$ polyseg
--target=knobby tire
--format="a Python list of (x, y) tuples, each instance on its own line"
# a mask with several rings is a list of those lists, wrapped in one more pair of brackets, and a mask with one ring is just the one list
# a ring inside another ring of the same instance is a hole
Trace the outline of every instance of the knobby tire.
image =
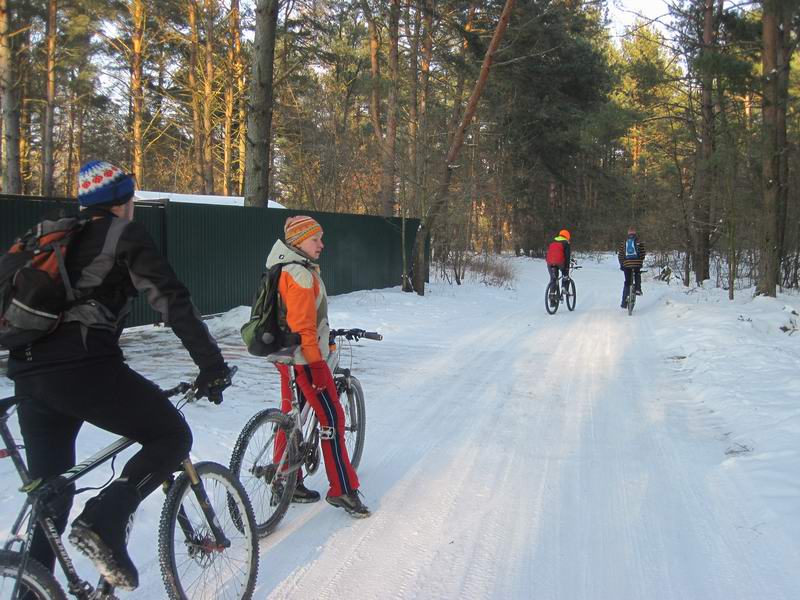
[[(557, 281), (551, 281), (546, 288), (545, 299), (545, 307), (548, 314), (552, 315), (556, 313), (559, 305), (558, 290), (558, 282)], [(551, 303), (551, 299), (556, 301)]]
[(574, 311), (576, 304), (576, 289), (574, 281), (571, 278), (568, 283), (566, 297), (566, 304), (569, 311)]
[[(27, 592), (28, 596), (40, 600), (67, 600), (67, 597), (52, 573), (37, 561), (29, 556), (25, 569), (22, 574), (21, 584), (19, 589), (21, 598)], [(10, 598), (19, 573), (19, 568), (22, 556), (19, 552), (0, 550), (0, 598)]]
[[(279, 476), (279, 480), (275, 481), (278, 461), (274, 457), (275, 440), (279, 430), (292, 442), (287, 444), (288, 455), (284, 463), (288, 465), (298, 461), (300, 432), (294, 429), (291, 418), (277, 409), (266, 409), (254, 415), (242, 430), (233, 449), (230, 468), (234, 475), (239, 478), (251, 501), (254, 510), (256, 530), (260, 538), (267, 536), (275, 529), (285, 515), (297, 484), (298, 469)], [(280, 486), (272, 484), (280, 482)]]
[(352, 467), (356, 471), (362, 457), (365, 441), (365, 403), (363, 389), (358, 379), (351, 375), (349, 379), (349, 387), (344, 377), (336, 384), (345, 417), (345, 442)]
[[(252, 506), (242, 485), (225, 466), (211, 462), (201, 462), (194, 466), (208, 498), (217, 522), (231, 544), (224, 548), (217, 547), (215, 538), (186, 473), (182, 473), (170, 487), (161, 514), (158, 543), (159, 557), (164, 582), (170, 600), (193, 600), (224, 598), (247, 600), (252, 598), (258, 570), (258, 540)], [(192, 534), (188, 540), (179, 521), (179, 514), (185, 514)]]

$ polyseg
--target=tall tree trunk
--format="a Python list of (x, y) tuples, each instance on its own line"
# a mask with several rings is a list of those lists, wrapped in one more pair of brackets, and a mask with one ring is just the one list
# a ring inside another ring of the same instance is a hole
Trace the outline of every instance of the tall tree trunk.
[(395, 163), (397, 124), (398, 50), (399, 15), (400, 11), (399, 0), (391, 0), (389, 10), (388, 34), (389, 38), (389, 91), (387, 95), (387, 121), (385, 135), (381, 122), (380, 113), (381, 97), (380, 93), (381, 83), (379, 55), (380, 46), (377, 23), (367, 0), (362, 0), (361, 5), (368, 23), (370, 48), (371, 78), (370, 113), (376, 143), (381, 155), (381, 170), (379, 200), (380, 210), (385, 217), (394, 215), (395, 197)]
[(204, 58), (205, 66), (203, 110), (203, 152), (204, 174), (204, 186), (207, 194), (214, 194), (214, 168), (213, 145), (214, 138), (213, 132), (214, 88), (214, 16), (217, 8), (214, 0), (205, 0), (204, 4), (205, 24), (205, 54)]
[(420, 83), (421, 93), (419, 109), (418, 145), (423, 155), (417, 157), (417, 167), (414, 176), (416, 184), (414, 188), (414, 211), (418, 214), (424, 214), (426, 209), (424, 205), (426, 196), (428, 163), (428, 107), (430, 103), (430, 72), (433, 48), (433, 22), (434, 0), (421, 0), (423, 7), (423, 23), (422, 56), (420, 67)]
[[(237, 143), (238, 147), (237, 158), (237, 164), (236, 195), (244, 196), (245, 167), (247, 147), (247, 85), (244, 61), (241, 46), (241, 35), (237, 35), (234, 42), (235, 52), (235, 70), (237, 82), (237, 98), (238, 108), (237, 131)], [(239, 8), (238, 0), (236, 0), (237, 13)]]
[(273, 79), (275, 42), (276, 44), (278, 0), (258, 0), (256, 7), (256, 22), (252, 56), (253, 63), (251, 76), (247, 126), (247, 147), (244, 196), (246, 205), (267, 207), (268, 201), (270, 170), (269, 165), (269, 152), (273, 103)]
[[(710, 277), (709, 271), (711, 222), (711, 207), (714, 173), (712, 158), (714, 151), (714, 114), (712, 93), (713, 89), (713, 73), (711, 69), (712, 60), (706, 60), (701, 77), (701, 109), (702, 117), (701, 124), (699, 158), (696, 171), (694, 216), (694, 233), (695, 277), (698, 285)], [(705, 0), (702, 54), (708, 57), (715, 52), (714, 0)]]
[(787, 113), (789, 97), (789, 86), (791, 59), (794, 45), (791, 38), (792, 26), (792, 12), (789, 7), (784, 7), (780, 19), (780, 25), (778, 33), (777, 65), (778, 75), (778, 100), (776, 108), (776, 151), (778, 155), (778, 191), (776, 217), (776, 247), (777, 259), (775, 264), (776, 272), (776, 280), (779, 286), (782, 282), (781, 267), (785, 257), (785, 235), (787, 224), (789, 177), (789, 146), (787, 142)]
[(777, 106), (779, 101), (778, 46), (779, 42), (778, 21), (772, 2), (764, 2), (762, 18), (762, 74), (764, 81), (762, 107), (763, 120), (762, 131), (762, 247), (759, 265), (758, 292), (771, 298), (776, 296), (778, 252), (777, 242), (778, 240), (777, 229), (779, 178), (777, 136)]
[(69, 110), (67, 138), (67, 156), (64, 181), (63, 190), (63, 196), (68, 198), (71, 194), (73, 181), (76, 177), (76, 150), (75, 146), (76, 134), (76, 126), (78, 107), (78, 99), (75, 87), (76, 83), (74, 77), (72, 77), (70, 98), (69, 103)]
[[(78, 111), (77, 117), (76, 148), (75, 152), (76, 166), (79, 168), (83, 161), (84, 124), (86, 111), (85, 107), (81, 105)], [(77, 197), (78, 193), (78, 178), (77, 173), (71, 180), (69, 197)]]
[(227, 61), (225, 77), (224, 120), (223, 159), (223, 195), (232, 195), (233, 150), (234, 140), (234, 117), (236, 97), (237, 74), (236, 69), (237, 59), (237, 43), (240, 36), (239, 9), (238, 0), (231, 0), (231, 7), (229, 15)]
[(191, 104), (193, 124), (193, 178), (203, 194), (208, 193), (206, 186), (205, 173), (204, 148), (202, 115), (200, 103), (200, 92), (197, 77), (199, 61), (199, 44), (198, 9), (197, 0), (189, 0), (188, 7), (188, 12), (190, 31), (190, 56), (188, 77), (189, 91), (191, 95)]
[(426, 238), (439, 217), (446, 202), (454, 165), (463, 145), (467, 129), (475, 116), (478, 104), (487, 82), (494, 56), (506, 31), (515, 0), (506, 0), (504, 7), (483, 61), (479, 75), (466, 106), (463, 118), (458, 128), (452, 132), (450, 145), (442, 167), (441, 177), (429, 211), (422, 221), (415, 240), (413, 257), (414, 263), (414, 287), (419, 295), (424, 295), (425, 267), (425, 252)]
[[(35, 193), (34, 184), (34, 174), (33, 161), (31, 157), (32, 138), (31, 125), (32, 118), (31, 113), (31, 108), (29, 104), (20, 102), (20, 128), (19, 147), (21, 179), (21, 194), (28, 195)], [(28, 98), (29, 82), (30, 74), (24, 71), (19, 78), (18, 90), (19, 98)]]
[[(419, 147), (417, 135), (418, 127), (418, 101), (419, 79), (419, 55), (421, 20), (421, 12), (418, 0), (415, 4), (413, 33), (410, 27), (410, 10), (411, 0), (407, 4), (406, 36), (410, 41), (410, 49), (408, 58), (409, 66), (409, 95), (408, 108), (409, 112), (408, 127), (409, 142), (408, 143), (409, 162), (412, 178), (416, 171), (418, 151)], [(411, 188), (416, 187), (416, 181), (414, 181)]]
[(3, 189), (4, 193), (18, 194), (22, 192), (20, 154), (20, 106), (16, 62), (14, 54), (15, 47), (10, 36), (12, 19), (8, 9), (7, 0), (0, 0), (0, 110), (2, 114), (3, 152), (2, 161)]
[(383, 157), (381, 191), (381, 203), (384, 216), (393, 216), (395, 212), (395, 166), (396, 148), (399, 74), (398, 61), (399, 18), (400, 11), (399, 0), (391, 0), (388, 32), (389, 38), (389, 72), (390, 84), (387, 99), (387, 123)]
[[(448, 127), (448, 131), (453, 131), (457, 124), (461, 114), (465, 81), (465, 71), (463, 68), (458, 70), (455, 90), (454, 94), (453, 109)], [(476, 2), (473, 0), (470, 4), (468, 11), (465, 27), (465, 31), (468, 35), (474, 28), (474, 20), (476, 8)], [(461, 45), (460, 56), (462, 63), (466, 62), (469, 41), (465, 35)]]
[(130, 7), (132, 22), (131, 49), (130, 64), (131, 68), (130, 75), (132, 146), (132, 171), (139, 186), (144, 186), (144, 150), (143, 127), (144, 99), (143, 73), (144, 51), (144, 34), (146, 17), (144, 4), (143, 0), (132, 0)]
[(386, 154), (385, 143), (381, 121), (381, 100), (380, 89), (381, 85), (380, 64), (380, 46), (377, 23), (369, 5), (369, 0), (361, 0), (361, 6), (368, 24), (370, 67), (370, 96), (369, 113), (376, 145), (381, 156), (382, 173), (380, 179), (379, 202), (383, 212), (384, 192), (385, 158)]
[(55, 79), (56, 59), (57, 21), (57, 0), (49, 0), (45, 34), (46, 44), (46, 73), (45, 106), (42, 136), (42, 158), (41, 181), (40, 187), (42, 195), (48, 197), (53, 196), (54, 174), (54, 143), (53, 139), (54, 127), (56, 84)]
[[(421, 13), (419, 0), (413, 2), (414, 10), (413, 33), (411, 29), (411, 19), (410, 15), (412, 0), (408, 0), (407, 6), (406, 31), (406, 37), (410, 40), (409, 65), (409, 104), (408, 137), (409, 168), (411, 175), (411, 185), (413, 194), (418, 184), (414, 177), (417, 171), (417, 166), (419, 147), (418, 130), (419, 49), (420, 45)], [(403, 262), (403, 269), (401, 285), (404, 292), (412, 292), (413, 288), (409, 276), (409, 264), (407, 259), (406, 238), (406, 217), (408, 205), (407, 183), (408, 177), (401, 173), (401, 186), (402, 190), (400, 207), (401, 225), (401, 247)]]

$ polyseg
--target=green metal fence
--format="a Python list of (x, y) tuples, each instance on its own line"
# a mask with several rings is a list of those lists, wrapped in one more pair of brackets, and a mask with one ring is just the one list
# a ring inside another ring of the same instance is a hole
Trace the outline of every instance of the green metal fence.
[[(191, 291), (193, 300), (202, 314), (220, 313), (240, 305), (249, 305), (264, 267), (265, 260), (275, 240), (282, 235), (284, 221), (289, 215), (310, 214), (323, 226), (325, 249), (319, 262), (329, 295), (340, 294), (363, 289), (377, 289), (399, 285), (402, 271), (401, 220), (396, 218), (286, 210), (177, 203), (137, 203), (135, 219), (146, 227), (181, 279)], [(77, 202), (67, 199), (58, 200), (0, 195), (0, 249), (8, 248), (15, 238), (43, 218), (59, 214), (76, 214)], [(128, 322), (130, 326), (155, 322), (159, 318), (140, 297)], [(406, 222), (406, 249), (409, 259), (419, 221), (409, 218)]]

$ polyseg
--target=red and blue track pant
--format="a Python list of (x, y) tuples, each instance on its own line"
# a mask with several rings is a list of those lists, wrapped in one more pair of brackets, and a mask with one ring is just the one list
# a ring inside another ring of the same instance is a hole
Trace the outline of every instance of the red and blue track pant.
[[(296, 381), (301, 393), (301, 410), (305, 401), (310, 402), (319, 422), (322, 453), (329, 484), (328, 496), (339, 496), (358, 489), (359, 485), (358, 477), (350, 462), (345, 443), (344, 436), (345, 421), (343, 408), (339, 400), (334, 380), (329, 371), (325, 389), (317, 391), (312, 387), (310, 370), (307, 365), (296, 365), (295, 370)], [(281, 375), (281, 410), (285, 413), (291, 412), (291, 390), (287, 365), (276, 365)], [(285, 435), (279, 431), (275, 443), (275, 460), (279, 459), (285, 448)], [(298, 476), (302, 481), (302, 468)]]

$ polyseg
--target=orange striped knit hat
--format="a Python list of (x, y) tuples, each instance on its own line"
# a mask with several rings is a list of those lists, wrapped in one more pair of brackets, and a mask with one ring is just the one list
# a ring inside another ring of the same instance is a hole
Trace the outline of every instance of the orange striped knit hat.
[(286, 243), (292, 246), (297, 246), (305, 240), (318, 233), (323, 232), (320, 224), (310, 216), (295, 216), (287, 218), (284, 229)]

